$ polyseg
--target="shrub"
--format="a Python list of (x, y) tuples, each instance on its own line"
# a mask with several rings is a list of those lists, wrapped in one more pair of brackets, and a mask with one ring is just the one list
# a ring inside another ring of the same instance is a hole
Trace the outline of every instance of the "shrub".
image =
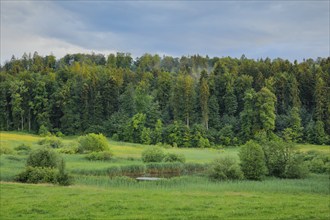
[(58, 184), (61, 185), (66, 186), (71, 184), (72, 183), (72, 179), (65, 171), (65, 163), (63, 159), (62, 159), (59, 165), (59, 171), (56, 177), (57, 179)]
[(57, 183), (57, 177), (58, 173), (56, 169), (51, 168), (47, 167), (34, 167), (28, 166), (24, 171), (19, 174), (18, 175), (15, 179), (17, 181), (27, 183)]
[(266, 166), (267, 166), (269, 173), (269, 175), (277, 177), (285, 177), (285, 171), (287, 164), (290, 159), (290, 157), (293, 152), (293, 147), (292, 143), (289, 143), (281, 141), (268, 141), (264, 142), (262, 147), (264, 151), (265, 157)]
[(46, 138), (39, 140), (38, 143), (40, 145), (46, 145), (51, 147), (52, 148), (60, 148), (64, 146), (62, 141), (59, 138), (55, 137), (46, 137)]
[(316, 157), (312, 159), (308, 164), (308, 166), (311, 172), (316, 173), (327, 173), (327, 170), (328, 172), (330, 166), (330, 162), (324, 162), (321, 157)]
[(161, 162), (165, 156), (163, 151), (162, 148), (155, 146), (151, 147), (149, 147), (144, 150), (143, 149), (142, 156), (142, 161), (147, 163), (150, 162)]
[(239, 155), (241, 163), (241, 168), (244, 174), (245, 178), (253, 180), (261, 180), (263, 176), (267, 173), (267, 167), (266, 169), (265, 158), (264, 153), (261, 146), (253, 141), (250, 141), (240, 148)]
[(46, 126), (42, 125), (41, 125), (39, 129), (38, 134), (43, 137), (50, 136), (51, 134)]
[(85, 158), (89, 160), (103, 160), (101, 161), (111, 160), (113, 155), (111, 152), (107, 151), (102, 151), (100, 152), (92, 152), (86, 155)]
[(169, 153), (167, 154), (166, 154), (163, 160), (165, 162), (179, 162), (184, 163), (185, 161), (185, 156), (182, 154)]
[(26, 144), (22, 144), (20, 145), (14, 149), (17, 151), (31, 151), (31, 146)]
[(74, 154), (78, 153), (78, 146), (74, 145), (73, 146), (69, 147), (71, 146), (65, 146), (61, 148), (58, 149), (59, 154), (60, 153), (67, 154)]
[(243, 179), (243, 172), (242, 172), (238, 163), (234, 158), (230, 157), (224, 157), (216, 159), (212, 162), (209, 172), (209, 176), (211, 179), (218, 180), (228, 180)]
[(55, 133), (56, 137), (61, 137), (59, 138), (66, 136), (60, 131), (58, 131)]
[(304, 161), (307, 162), (309, 170), (314, 173), (329, 173), (330, 169), (330, 156), (326, 155), (322, 155), (322, 154), (316, 151), (308, 151), (308, 152), (304, 154)]
[(30, 153), (27, 160), (27, 166), (36, 167), (45, 167), (54, 168), (58, 166), (58, 156), (55, 151), (52, 150), (48, 148), (41, 148), (36, 150), (35, 150)]
[(83, 153), (86, 152), (101, 151), (105, 151), (109, 150), (109, 148), (107, 140), (105, 136), (101, 134), (97, 134), (91, 133), (84, 136), (80, 136), (78, 140), (79, 146), (79, 152)]
[(309, 173), (307, 165), (304, 163), (302, 155), (296, 154), (294, 154), (289, 160), (286, 166), (285, 172), (284, 175), (287, 178), (297, 178), (295, 179), (303, 178), (307, 177), (308, 173)]
[(119, 141), (119, 135), (117, 134), (113, 134), (111, 138), (113, 139), (111, 140), (118, 141)]
[(14, 155), (8, 155), (5, 157), (9, 160), (14, 161), (22, 161), (24, 158)]

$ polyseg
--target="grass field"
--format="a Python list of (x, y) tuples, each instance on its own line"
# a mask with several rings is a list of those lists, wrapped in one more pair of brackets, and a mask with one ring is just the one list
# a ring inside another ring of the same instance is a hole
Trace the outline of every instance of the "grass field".
[[(203, 176), (182, 176), (155, 182), (138, 182), (131, 178), (118, 177), (110, 179), (107, 175), (81, 175), (75, 171), (80, 170), (95, 171), (113, 166), (134, 165), (142, 164), (140, 158), (142, 150), (147, 146), (135, 144), (116, 142), (108, 140), (116, 159), (109, 162), (96, 162), (86, 160), (83, 155), (63, 155), (67, 165), (67, 169), (74, 177), (74, 185), (65, 187), (43, 184), (21, 184), (12, 182), (15, 176), (24, 169), (27, 156), (15, 154), (0, 156), (0, 219), (141, 219), (330, 219), (330, 201), (329, 176), (312, 174), (308, 178), (297, 180), (269, 178), (261, 182), (255, 181), (214, 182)], [(185, 155), (187, 162), (202, 163), (209, 163), (215, 158), (227, 155), (237, 157), (238, 148), (212, 149), (177, 149), (171, 148), (164, 151), (180, 153)], [(14, 132), (0, 132), (0, 145), (13, 149), (23, 143), (30, 144), (33, 149), (38, 147), (37, 142), (41, 137), (24, 133)], [(330, 155), (329, 146), (305, 145), (297, 145), (298, 150), (306, 152), (312, 150)], [(76, 144), (76, 137), (64, 137), (63, 143), (68, 146)]]

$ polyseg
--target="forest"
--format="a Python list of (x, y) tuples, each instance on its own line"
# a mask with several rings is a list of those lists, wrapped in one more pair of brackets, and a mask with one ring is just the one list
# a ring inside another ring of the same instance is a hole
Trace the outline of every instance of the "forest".
[(199, 55), (176, 57), (145, 54), (134, 59), (129, 53), (117, 53), (106, 56), (101, 54), (69, 54), (59, 59), (52, 55), (40, 56), (36, 51), (33, 55), (25, 53), (20, 59), (15, 57), (1, 66), (0, 80), (0, 129), (4, 131), (25, 131), (42, 134), (52, 133), (58, 135), (78, 135), (90, 133), (101, 133), (114, 140), (146, 144), (167, 144), (179, 147), (209, 147), (215, 145), (234, 146), (243, 144), (252, 139), (257, 139), (263, 136), (270, 138), (280, 137), (286, 141), (301, 143), (330, 144), (330, 57), (291, 62), (283, 59), (248, 59), (243, 54), (241, 58), (203, 56)]

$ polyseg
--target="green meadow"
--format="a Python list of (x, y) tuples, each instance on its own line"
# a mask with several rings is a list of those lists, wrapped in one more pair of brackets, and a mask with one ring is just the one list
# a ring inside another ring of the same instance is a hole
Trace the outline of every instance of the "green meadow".
[[(120, 176), (111, 178), (105, 173), (100, 172), (113, 167), (138, 166), (144, 164), (141, 160), (141, 153), (146, 146), (143, 145), (109, 141), (110, 148), (114, 155), (113, 159), (109, 161), (89, 161), (80, 154), (61, 154), (65, 161), (68, 173), (73, 176), (74, 182), (72, 186), (60, 186), (48, 184), (24, 184), (14, 182), (15, 176), (23, 170), (25, 166), (27, 155), (18, 153), (14, 149), (22, 144), (29, 144), (32, 149), (40, 147), (37, 143), (42, 137), (25, 133), (13, 132), (0, 132), (0, 144), (12, 152), (0, 155), (0, 219), (330, 219), (330, 201), (329, 176), (325, 174), (310, 174), (306, 179), (281, 179), (269, 177), (262, 181), (229, 181), (215, 182), (200, 174), (190, 175), (183, 175), (158, 181), (146, 182), (139, 182), (132, 178)], [(238, 147), (218, 149), (190, 149), (169, 148), (164, 151), (185, 154), (186, 163), (206, 165), (216, 158), (228, 155), (238, 158)], [(297, 149), (303, 152), (314, 151), (330, 155), (329, 146), (307, 145), (297, 145)], [(61, 138), (65, 146), (72, 146), (77, 144), (77, 136)]]

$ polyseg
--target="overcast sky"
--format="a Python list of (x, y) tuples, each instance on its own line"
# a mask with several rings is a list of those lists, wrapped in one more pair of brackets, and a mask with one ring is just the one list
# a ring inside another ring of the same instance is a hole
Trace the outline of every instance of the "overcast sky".
[(133, 57), (140, 56), (145, 53), (177, 56), (198, 54), (221, 57), (225, 56), (240, 57), (244, 53), (246, 57), (255, 59), (268, 57), (273, 58), (281, 57), (292, 61), (296, 59), (300, 61), (305, 58), (329, 57), (329, 36), (330, 4), (328, 0), (322, 1), (178, 1), (59, 1), (1, 1), (1, 60), (2, 64), (12, 56), (21, 57), (24, 52), (31, 53), (35, 51), (42, 55), (54, 54), (58, 59), (68, 53), (88, 53), (93, 52), (107, 55), (113, 52), (130, 52)]

